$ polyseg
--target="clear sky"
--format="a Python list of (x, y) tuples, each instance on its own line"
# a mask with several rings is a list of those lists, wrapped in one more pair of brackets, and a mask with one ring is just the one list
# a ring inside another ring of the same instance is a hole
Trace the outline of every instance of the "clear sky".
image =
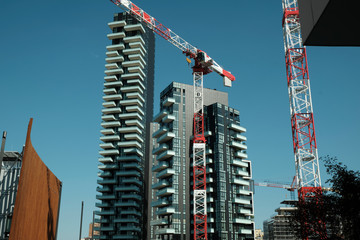
[[(33, 117), (32, 141), (35, 148), (47, 165), (63, 183), (58, 240), (78, 239), (81, 201), (85, 201), (83, 237), (87, 235), (88, 225), (91, 221), (95, 202), (101, 115), (102, 95), (106, 46), (112, 43), (105, 36), (111, 31), (107, 24), (120, 9), (109, 1), (38, 0), (34, 1), (1, 1), (0, 8), (0, 130), (9, 132), (5, 150), (22, 151), (29, 119)], [(229, 92), (229, 104), (241, 112), (241, 124), (247, 128), (248, 154), (253, 166), (253, 176), (256, 181), (270, 180), (280, 182), (290, 182), (295, 174), (285, 68), (281, 21), (282, 15), (281, 0), (264, 1), (232, 0), (217, 1), (213, 0), (161, 0), (145, 1), (133, 1), (193, 45), (205, 51), (227, 70), (232, 72), (237, 78), (232, 88), (224, 88), (220, 77), (216, 74), (207, 75), (204, 86)], [(336, 156), (352, 169), (360, 170), (360, 162), (358, 158), (360, 127), (360, 94), (359, 60), (360, 48), (350, 48), (307, 47), (319, 155)], [(158, 36), (156, 40), (155, 99), (155, 112), (159, 111), (159, 92), (172, 81), (192, 84), (191, 72), (181, 52)], [(290, 196), (284, 189), (257, 187), (255, 197), (255, 219), (257, 228), (262, 227), (262, 221), (270, 217), (283, 199)], [(323, 183), (327, 177), (322, 168)]]

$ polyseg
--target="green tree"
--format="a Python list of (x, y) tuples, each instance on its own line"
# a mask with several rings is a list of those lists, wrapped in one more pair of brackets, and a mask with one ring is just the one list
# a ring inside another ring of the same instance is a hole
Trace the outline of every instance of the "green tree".
[[(335, 157), (326, 156), (320, 159), (324, 162), (326, 170), (330, 177), (326, 182), (331, 184), (329, 191), (315, 192), (314, 197), (309, 197), (304, 201), (297, 202), (297, 210), (294, 212), (292, 224), (295, 234), (300, 239), (324, 239), (335, 240), (339, 239), (352, 240), (360, 239), (360, 171), (348, 170), (347, 166), (338, 161)], [(324, 230), (326, 227), (326, 233)]]

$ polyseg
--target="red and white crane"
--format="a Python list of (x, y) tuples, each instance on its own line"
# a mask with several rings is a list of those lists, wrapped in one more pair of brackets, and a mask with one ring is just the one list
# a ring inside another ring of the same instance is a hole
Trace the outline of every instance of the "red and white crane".
[(207, 227), (206, 182), (206, 142), (204, 134), (203, 96), (203, 76), (214, 71), (223, 77), (223, 81), (224, 85), (230, 87), (235, 78), (232, 74), (224, 69), (203, 51), (198, 49), (187, 42), (181, 37), (165, 26), (129, 0), (110, 0), (115, 4), (123, 9), (145, 25), (154, 32), (159, 35), (179, 49), (188, 57), (194, 60), (193, 72), (194, 90), (194, 127), (193, 150), (193, 202), (194, 224), (194, 240), (207, 240)]
[[(302, 43), (301, 27), (300, 23), (298, 1), (296, 0), (283, 0), (283, 19), (282, 21), (283, 27), (285, 54), (287, 80), (290, 105), (291, 122), (292, 126), (293, 146), (295, 161), (298, 191), (298, 201), (303, 202), (312, 199), (314, 204), (321, 204), (322, 191), (319, 164), (314, 122), (313, 109), (311, 95), (308, 65), (307, 60), (306, 49)], [(318, 231), (320, 239), (327, 239), (326, 228), (325, 223), (322, 223), (323, 228)], [(308, 240), (309, 233), (307, 229), (311, 223), (305, 222), (301, 223), (304, 228), (304, 240)], [(319, 221), (324, 222), (320, 219)]]
[(290, 111), (292, 128), (293, 144), (293, 149), (295, 157), (296, 174), (297, 178), (298, 194), (299, 200), (314, 196), (317, 192), (321, 191), (321, 182), (318, 157), (318, 153), (316, 141), (312, 103), (306, 49), (302, 43), (301, 29), (299, 15), (298, 0), (283, 0), (283, 21), (282, 19), (283, 28), (287, 81), (290, 104)]

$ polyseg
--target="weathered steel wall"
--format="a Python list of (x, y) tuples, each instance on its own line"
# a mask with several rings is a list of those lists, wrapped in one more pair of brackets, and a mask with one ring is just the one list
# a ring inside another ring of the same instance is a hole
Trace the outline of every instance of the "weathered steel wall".
[(18, 189), (10, 233), (10, 240), (54, 240), (56, 239), (61, 189), (61, 183), (42, 161), (31, 144), (30, 133), (31, 133), (32, 119), (31, 119), (29, 124), (22, 164)]

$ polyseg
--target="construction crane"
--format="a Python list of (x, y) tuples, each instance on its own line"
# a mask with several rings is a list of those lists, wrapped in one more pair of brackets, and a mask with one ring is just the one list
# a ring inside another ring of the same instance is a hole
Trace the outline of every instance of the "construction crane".
[[(305, 201), (311, 198), (316, 198), (314, 202), (319, 202), (322, 194), (321, 182), (314, 122), (313, 110), (310, 86), (309, 74), (306, 50), (302, 43), (301, 27), (300, 23), (298, 1), (296, 0), (282, 0), (283, 14), (282, 22), (284, 42), (287, 81), (290, 104), (290, 109), (293, 143), (298, 191), (298, 201)], [(326, 239), (326, 230), (324, 226), (323, 232), (325, 237), (320, 239)]]
[(214, 71), (223, 77), (223, 81), (224, 85), (230, 87), (235, 78), (232, 74), (224, 69), (203, 51), (193, 46), (171, 30), (165, 26), (129, 0), (110, 0), (115, 4), (144, 24), (151, 30), (159, 35), (179, 49), (188, 57), (187, 60), (190, 64), (192, 58), (194, 61), (193, 71), (194, 93), (194, 127), (193, 150), (193, 203), (194, 225), (194, 240), (207, 240), (207, 228), (206, 183), (206, 142), (204, 134), (203, 94), (203, 76)]

